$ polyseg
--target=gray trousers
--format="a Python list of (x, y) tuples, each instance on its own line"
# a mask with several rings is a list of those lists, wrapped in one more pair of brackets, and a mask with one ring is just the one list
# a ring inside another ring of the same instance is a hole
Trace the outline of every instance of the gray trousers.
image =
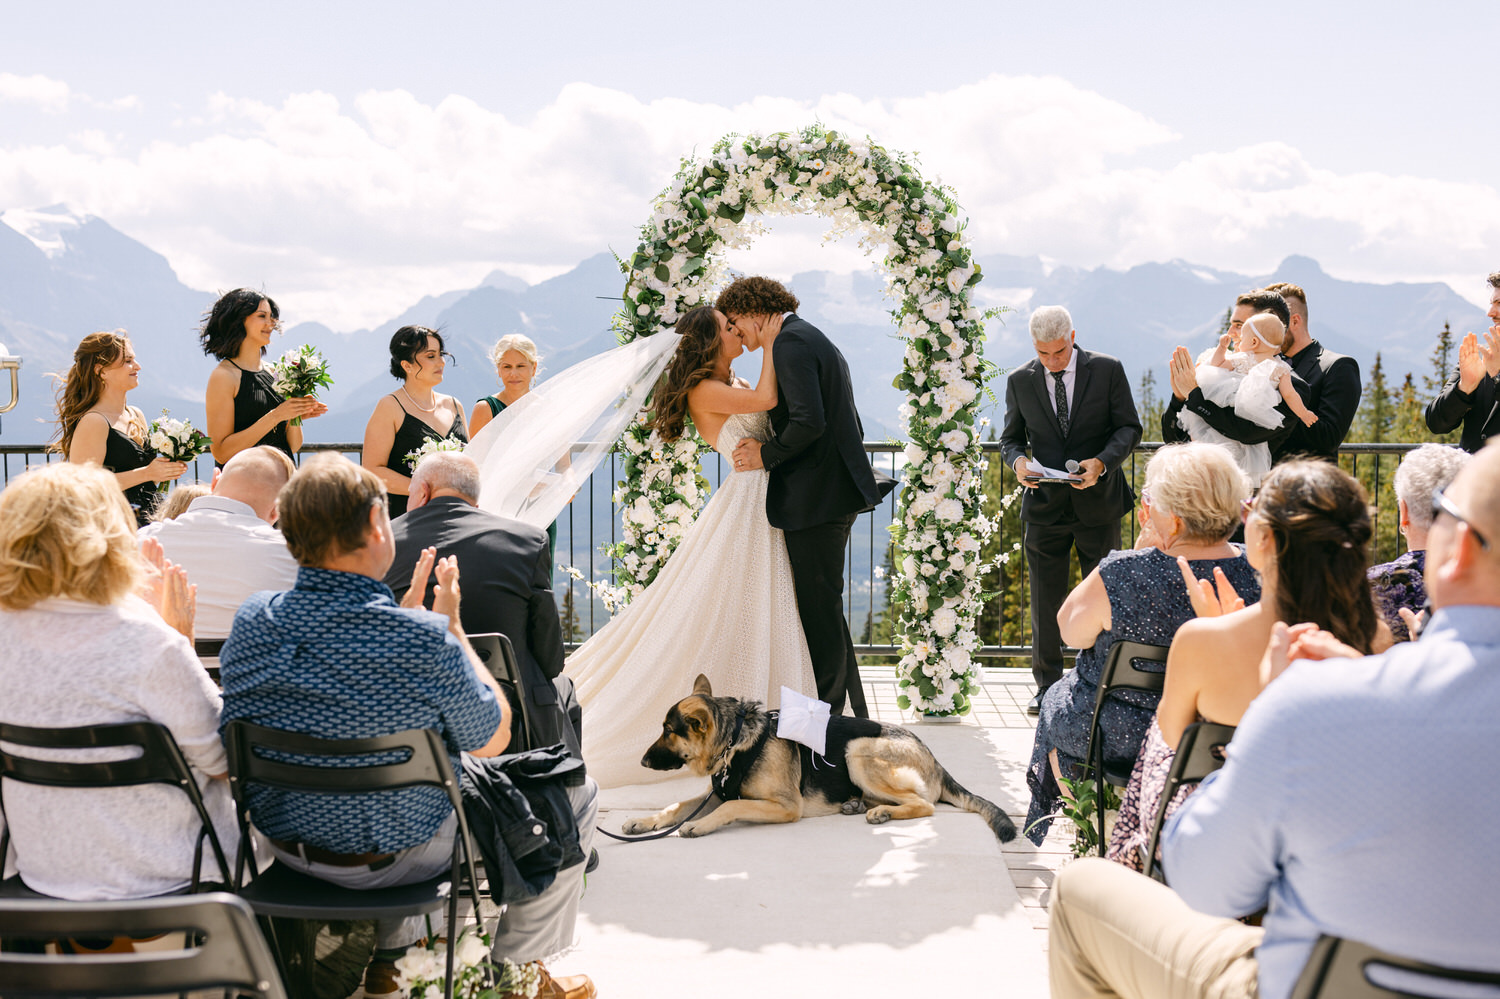
[[(519, 963), (549, 959), (570, 947), (574, 941), (577, 910), (582, 893), (585, 864), (580, 863), (559, 872), (553, 883), (536, 897), (504, 907), (493, 943), (493, 955)], [(427, 881), (450, 869), (458, 818), (452, 813), (429, 841), (396, 853), (391, 863), (373, 871), (366, 866), (340, 867), (313, 862), (272, 845), (277, 861), (310, 876), (349, 888), (379, 888)], [(586, 858), (592, 848), (598, 813), (598, 786), (588, 777), (582, 785), (567, 789), (579, 830), (581, 848)], [(405, 948), (426, 936), (426, 916), (416, 916), (392, 920), (381, 920), (377, 926), (377, 948), (384, 949)], [(434, 919), (434, 931), (443, 932), (441, 924), (446, 915), (440, 911)]]

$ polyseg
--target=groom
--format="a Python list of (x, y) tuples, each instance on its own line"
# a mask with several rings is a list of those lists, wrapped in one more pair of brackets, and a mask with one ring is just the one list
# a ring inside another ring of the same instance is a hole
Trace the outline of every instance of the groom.
[(810, 653), (820, 699), (831, 704), (833, 714), (843, 713), (846, 698), (854, 716), (869, 717), (843, 606), (844, 559), (851, 528), (858, 514), (872, 510), (895, 484), (889, 478), (878, 483), (863, 446), (863, 428), (856, 409), (846, 360), (822, 332), (795, 314), (799, 300), (778, 282), (764, 277), (738, 278), (717, 297), (716, 308), (727, 316), (730, 328), (747, 349), (759, 349), (761, 329), (772, 316), (784, 317), (773, 354), (780, 398), (769, 414), (773, 437), (764, 443), (745, 437), (732, 454), (736, 469), (768, 469), (767, 514), (770, 524), (784, 531), (801, 622)]

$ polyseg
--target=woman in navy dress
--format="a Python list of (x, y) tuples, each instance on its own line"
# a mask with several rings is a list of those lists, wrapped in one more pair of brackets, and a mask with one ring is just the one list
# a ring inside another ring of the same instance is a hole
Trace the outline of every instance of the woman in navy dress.
[(455, 398), (436, 392), (452, 356), (445, 351), (443, 339), (437, 331), (423, 326), (404, 326), (393, 335), (390, 345), (392, 376), (403, 381), (399, 390), (380, 399), (368, 423), (364, 436), (361, 464), (375, 473), (387, 486), (390, 516), (394, 518), (406, 512), (413, 463), (407, 456), (429, 441), (452, 439), (466, 444), (469, 438), (461, 406)]
[(135, 515), (138, 526), (144, 526), (157, 504), (157, 483), (179, 479), (188, 466), (156, 455), (146, 444), (148, 423), (140, 409), (126, 403), (127, 393), (138, 385), (140, 367), (124, 331), (90, 333), (76, 349), (58, 401), (58, 421), (62, 435), (55, 447), (72, 463), (96, 463), (113, 473)]
[[(1040, 845), (1061, 796), (1059, 777), (1076, 779), (1084, 775), (1092, 716), (1102, 670), (1116, 640), (1169, 646), (1178, 628), (1195, 615), (1178, 560), (1183, 558), (1198, 579), (1216, 580), (1219, 572), (1247, 603), (1259, 598), (1259, 581), (1240, 549), (1227, 541), (1240, 522), (1241, 507), (1250, 495), (1250, 483), (1225, 450), (1210, 444), (1184, 444), (1165, 447), (1150, 460), (1141, 497), (1142, 532), (1135, 550), (1111, 552), (1069, 596), (1058, 614), (1063, 641), (1081, 650), (1073, 669), (1044, 694), (1027, 779), (1032, 795), (1026, 822), (1027, 836)], [(1132, 764), (1137, 757), (1160, 695), (1124, 690), (1108, 699), (1100, 715), (1106, 763)]]
[(206, 427), (216, 465), (221, 466), (238, 452), (260, 445), (275, 446), (291, 457), (302, 448), (303, 428), (289, 424), (292, 419), (317, 417), (328, 409), (313, 396), (285, 399), (274, 390), (274, 375), (261, 364), (272, 334), (279, 329), (279, 310), (274, 300), (252, 289), (241, 288), (223, 295), (210, 310), (199, 335), (204, 353), (220, 359), (210, 376), (205, 395)]

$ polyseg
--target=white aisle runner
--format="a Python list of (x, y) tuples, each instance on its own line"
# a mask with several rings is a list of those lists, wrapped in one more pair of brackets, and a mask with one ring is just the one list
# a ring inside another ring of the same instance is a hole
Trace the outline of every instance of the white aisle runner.
[[(861, 817), (827, 816), (784, 826), (730, 826), (703, 838), (626, 844), (598, 836), (602, 864), (590, 879), (580, 910), (580, 946), (552, 969), (558, 974), (591, 974), (603, 999), (642, 999), (666, 995), (730, 997), (1003, 994), (1009, 999), (1046, 996), (1046, 965), (1042, 939), (1023, 910), (997, 841), (979, 817), (941, 805), (932, 818), (870, 826)], [(1022, 773), (1030, 734), (981, 728), (971, 722), (963, 725), (924, 725), (913, 728), (962, 784), (1000, 804), (1014, 818), (1024, 807)], [(642, 802), (678, 792), (685, 796), (706, 782), (689, 779), (668, 786), (611, 789), (602, 794), (601, 826), (616, 833), (627, 819), (644, 813)]]

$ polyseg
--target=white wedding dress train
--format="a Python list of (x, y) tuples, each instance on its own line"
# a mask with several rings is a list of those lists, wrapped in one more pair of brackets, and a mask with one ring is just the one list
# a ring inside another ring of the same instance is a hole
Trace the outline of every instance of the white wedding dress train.
[[(752, 470), (730, 473), (704, 507), (652, 584), (568, 659), (565, 671), (574, 681), (584, 713), (583, 750), (588, 773), (604, 788), (641, 784), (683, 777), (687, 771), (659, 772), (640, 766), (641, 757), (660, 733), (664, 716), (673, 704), (690, 694), (698, 673), (708, 675), (716, 695), (758, 700), (775, 709), (783, 685), (815, 698), (817, 689), (797, 606), (783, 532), (769, 525), (765, 509), (768, 472)], [(766, 414), (732, 415), (722, 427), (715, 448), (728, 459), (741, 437), (768, 438)]]

